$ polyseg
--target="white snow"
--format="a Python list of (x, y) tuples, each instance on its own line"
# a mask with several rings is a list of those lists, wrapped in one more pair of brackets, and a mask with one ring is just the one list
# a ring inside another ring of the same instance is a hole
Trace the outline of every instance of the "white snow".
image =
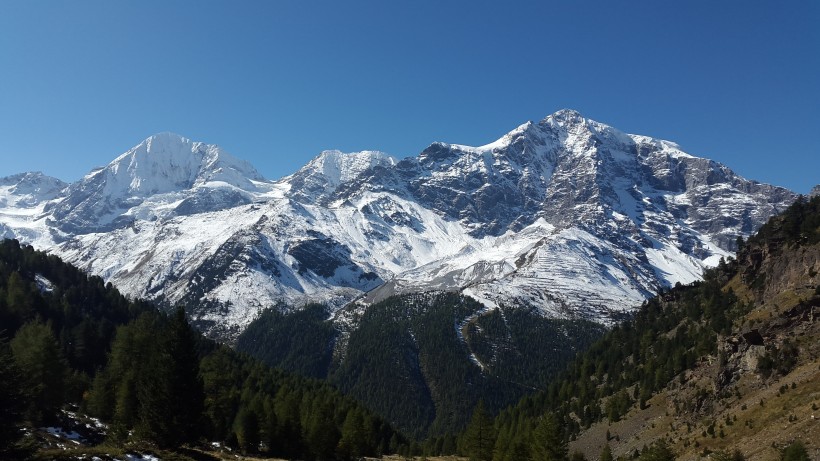
[[(453, 218), (414, 196), (408, 183), (383, 183), (379, 175), (362, 182), (362, 174), (379, 166), (389, 173), (398, 164), (395, 158), (374, 150), (349, 154), (326, 150), (299, 171), (276, 182), (267, 181), (246, 162), (234, 158), (219, 148), (167, 133), (154, 135), (71, 186), (35, 173), (0, 179), (0, 236), (13, 237), (49, 251), (115, 284), (126, 295), (175, 302), (204, 286), (200, 301), (212, 301), (226, 308), (200, 314), (223, 325), (243, 328), (263, 309), (284, 302), (294, 307), (310, 301), (326, 302), (336, 309), (359, 297), (370, 303), (391, 294), (422, 290), (459, 290), (489, 307), (533, 304), (545, 315), (563, 318), (584, 317), (608, 323), (612, 313), (632, 309), (662, 286), (691, 282), (729, 253), (716, 244), (742, 232), (740, 224), (711, 231), (703, 220), (750, 216), (760, 223), (778, 209), (749, 183), (712, 162), (685, 154), (675, 143), (624, 133), (569, 111), (561, 111), (537, 123), (528, 122), (491, 143), (479, 147), (439, 144), (436, 148), (451, 149), (445, 160), (418, 164), (413, 181), (428, 181), (454, 197), (491, 190), (491, 186), (519, 187), (523, 183), (538, 207), (522, 211), (517, 223), (499, 235), (478, 232), (488, 223)], [(327, 277), (302, 269), (292, 250), (295, 244), (312, 240), (332, 242), (326, 259), (338, 258), (340, 265)], [(486, 181), (473, 189), (460, 190), (459, 180), (468, 176)], [(704, 181), (709, 173), (727, 175), (727, 181)], [(62, 227), (66, 222), (79, 223), (79, 232)], [(41, 290), (51, 289), (50, 281), (37, 279)], [(198, 273), (205, 264), (221, 272)], [(344, 315), (338, 321), (355, 322), (355, 317)], [(345, 195), (334, 195), (345, 186)]]

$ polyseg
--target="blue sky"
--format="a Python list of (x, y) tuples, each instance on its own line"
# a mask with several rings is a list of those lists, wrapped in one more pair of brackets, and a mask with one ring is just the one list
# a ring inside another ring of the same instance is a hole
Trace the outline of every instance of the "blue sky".
[(806, 193), (820, 178), (820, 2), (812, 1), (622, 1), (544, 1), (522, 2), (450, 1), (291, 1), (74, 1), (4, 0), (0, 10), (0, 176), (36, 169), (65, 180), (76, 180), (95, 166), (103, 165), (153, 133), (167, 131), (218, 145), (254, 164), (263, 175), (273, 180), (294, 171), (324, 149), (385, 151), (398, 156), (415, 155), (434, 141), (479, 145), (493, 140), (527, 120), (538, 120), (559, 109), (568, 107), (621, 130), (673, 140), (692, 154), (719, 160), (744, 176)]

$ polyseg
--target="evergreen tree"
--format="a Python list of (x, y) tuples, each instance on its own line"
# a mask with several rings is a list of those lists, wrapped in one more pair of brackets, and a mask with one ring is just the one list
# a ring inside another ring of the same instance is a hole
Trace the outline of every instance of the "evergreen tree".
[(556, 417), (549, 412), (542, 417), (532, 434), (532, 449), (534, 461), (563, 461), (567, 459), (567, 446), (563, 439), (562, 429)]
[[(149, 440), (164, 448), (171, 448), (177, 446), (177, 442), (181, 435), (177, 428), (173, 425), (174, 416), (172, 412), (174, 407), (170, 384), (173, 378), (170, 374), (172, 367), (171, 358), (161, 345), (144, 366), (142, 372), (136, 378), (136, 393), (129, 389), (121, 394), (125, 397), (136, 395), (138, 403), (137, 411), (138, 421), (134, 426), (136, 435), (141, 439)], [(128, 381), (124, 381), (121, 387), (127, 389)], [(118, 410), (122, 409), (118, 404)]]
[(199, 365), (196, 336), (188, 324), (183, 310), (179, 308), (172, 317), (165, 333), (155, 340), (156, 350), (148, 359), (145, 371), (138, 376), (137, 385), (140, 421), (138, 428), (141, 436), (151, 440), (163, 447), (174, 447), (197, 440), (202, 433), (202, 423), (204, 400), (203, 384), (199, 374)]
[(14, 359), (22, 373), (30, 401), (26, 414), (29, 419), (38, 424), (53, 418), (63, 403), (67, 365), (63, 357), (58, 343), (49, 325), (37, 322), (29, 322), (19, 329), (11, 343)]
[(470, 461), (490, 461), (493, 457), (493, 450), (496, 440), (496, 432), (491, 416), (485, 411), (483, 400), (481, 400), (474, 409), (471, 420), (464, 434), (464, 450), (469, 457)]
[(730, 453), (726, 451), (720, 450), (711, 454), (711, 459), (715, 461), (745, 461), (745, 457), (743, 455), (739, 450), (735, 450), (734, 452)]
[(781, 454), (781, 461), (809, 461), (810, 459), (808, 452), (804, 444), (799, 441), (795, 441), (785, 448)]
[(243, 409), (237, 417), (238, 421), (238, 427), (237, 434), (241, 450), (245, 453), (257, 453), (260, 440), (260, 427), (259, 418), (255, 411), (251, 409)]
[(307, 443), (313, 453), (319, 461), (331, 460), (334, 456), (335, 450), (340, 441), (341, 436), (336, 426), (333, 415), (333, 408), (328, 404), (322, 403), (313, 412), (310, 419), (306, 437)]
[(183, 308), (178, 308), (171, 319), (169, 327), (169, 339), (167, 350), (171, 359), (170, 392), (172, 399), (173, 425), (179, 434), (177, 443), (183, 443), (194, 442), (201, 436), (203, 427), (204, 397), (203, 381), (199, 375), (198, 334), (188, 324)]
[(26, 406), (25, 394), (23, 390), (23, 379), (20, 371), (16, 365), (10, 348), (5, 339), (0, 337), (0, 459), (6, 459), (11, 460), (25, 457), (26, 453), (21, 448), (19, 443), (23, 436), (22, 428), (23, 418), (23, 412)]
[(282, 457), (291, 458), (302, 457), (304, 449), (304, 442), (300, 414), (300, 395), (296, 392), (292, 392), (283, 387), (277, 393), (275, 398), (277, 402), (276, 413), (278, 421), (280, 421), (279, 432), (280, 436), (279, 453)]
[(265, 444), (268, 448), (268, 453), (277, 453), (281, 452), (280, 445), (279, 422), (276, 418), (276, 413), (270, 403), (270, 406), (266, 406), (265, 419), (262, 432), (264, 433), (264, 438)]
[(510, 459), (516, 461), (528, 461), (532, 460), (532, 456), (530, 451), (530, 447), (520, 439), (513, 444), (513, 446), (511, 454)]
[[(448, 433), (443, 437), (443, 441), (441, 451), (441, 455), (453, 455), (457, 452), (456, 439), (454, 435)], [(391, 440), (390, 447), (392, 448), (394, 447), (392, 439)], [(395, 433), (393, 437), (397, 437)]]
[(610, 447), (607, 443), (603, 448), (600, 457), (600, 461), (613, 461), (613, 455)]
[(346, 459), (357, 458), (367, 453), (367, 440), (363, 415), (359, 410), (352, 410), (348, 412), (342, 427), (341, 437), (337, 448), (337, 452), (341, 458)]
[(662, 438), (660, 440), (654, 443), (649, 447), (643, 450), (639, 457), (639, 461), (674, 461), (675, 457), (667, 443)]
[(30, 295), (29, 288), (23, 278), (17, 271), (12, 271), (8, 277), (5, 290), (4, 315), (0, 316), (0, 320), (3, 320), (3, 326), (13, 331), (20, 327), (23, 323), (31, 318), (34, 313), (34, 305), (33, 301), (34, 297)]

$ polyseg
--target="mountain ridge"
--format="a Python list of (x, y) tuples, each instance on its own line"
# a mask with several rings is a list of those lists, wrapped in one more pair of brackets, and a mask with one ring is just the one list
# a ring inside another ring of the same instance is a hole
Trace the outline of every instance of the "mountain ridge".
[(731, 250), (737, 236), (745, 236), (796, 197), (788, 190), (745, 180), (718, 163), (686, 154), (674, 143), (622, 132), (564, 109), (540, 121), (524, 123), (492, 143), (477, 147), (434, 142), (417, 156), (399, 160), (375, 151), (347, 154), (326, 151), (298, 171), (277, 181), (266, 181), (253, 167), (218, 148), (166, 133), (151, 136), (100, 170), (95, 170), (20, 219), (5, 219), (18, 211), (12, 207), (0, 208), (4, 234), (43, 247), (119, 285), (127, 293), (171, 304), (182, 302), (206, 306), (190, 314), (205, 328), (240, 330), (264, 307), (321, 301), (336, 309), (380, 286), (376, 300), (395, 294), (421, 290), (465, 291), (489, 306), (501, 304), (536, 305), (545, 316), (588, 318), (605, 323), (634, 307), (660, 287), (692, 281)]

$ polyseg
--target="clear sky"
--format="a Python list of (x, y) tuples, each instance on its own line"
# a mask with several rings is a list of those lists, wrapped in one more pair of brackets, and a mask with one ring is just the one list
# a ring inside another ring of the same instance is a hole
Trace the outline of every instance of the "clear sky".
[(385, 151), (398, 156), (416, 155), (434, 140), (481, 146), (528, 120), (536, 120), (565, 107), (624, 131), (674, 140), (691, 154), (719, 160), (744, 176), (806, 193), (820, 178), (820, 1), (531, 1), (231, 1), (3, 0), (0, 4), (0, 176), (36, 169), (70, 182), (106, 163), (153, 133), (168, 131), (220, 146), (255, 165), (270, 180), (290, 174), (324, 149)]

